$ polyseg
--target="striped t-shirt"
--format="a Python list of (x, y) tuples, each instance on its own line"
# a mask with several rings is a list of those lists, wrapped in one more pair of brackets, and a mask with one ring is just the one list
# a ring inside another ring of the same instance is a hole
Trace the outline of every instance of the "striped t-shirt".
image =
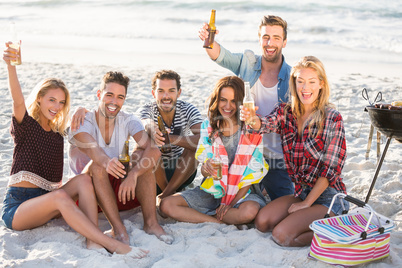
[[(177, 100), (174, 118), (172, 123), (170, 127), (171, 133), (173, 135), (189, 136), (193, 134), (190, 128), (196, 124), (201, 123), (203, 120), (200, 112), (195, 106), (190, 103), (181, 100)], [(155, 101), (153, 101), (144, 105), (138, 112), (139, 116), (141, 120), (152, 119), (157, 124), (158, 120), (157, 119), (160, 114), (157, 105)], [(178, 146), (172, 145), (172, 153), (162, 154), (162, 158), (178, 158), (183, 152), (184, 148)], [(168, 127), (166, 123), (164, 127)]]

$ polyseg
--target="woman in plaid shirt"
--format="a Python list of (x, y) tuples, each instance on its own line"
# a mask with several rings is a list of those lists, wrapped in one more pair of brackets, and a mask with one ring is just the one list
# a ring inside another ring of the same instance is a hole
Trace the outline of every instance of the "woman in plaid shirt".
[[(287, 171), (295, 184), (295, 190), (294, 195), (283, 196), (271, 202), (260, 211), (255, 220), (255, 224), (258, 230), (265, 232), (272, 231), (272, 236), (275, 242), (283, 246), (304, 246), (310, 244), (314, 233), (308, 227), (314, 220), (322, 218), (326, 213), (333, 197), (337, 192), (346, 193), (346, 188), (340, 176), (346, 157), (346, 149), (345, 134), (342, 117), (329, 102), (330, 89), (323, 64), (316, 57), (308, 56), (302, 58), (292, 69), (289, 87), (290, 97), (289, 103), (278, 104), (269, 116), (258, 118), (257, 123), (251, 127), (255, 130), (259, 130), (263, 133), (275, 132), (281, 135), (282, 144)], [(342, 208), (340, 202), (345, 202), (345, 207), (348, 208), (348, 203), (342, 200), (334, 203), (331, 214), (333, 216), (341, 212)], [(246, 108), (242, 107), (241, 114), (241, 120), (247, 120), (251, 115)]]

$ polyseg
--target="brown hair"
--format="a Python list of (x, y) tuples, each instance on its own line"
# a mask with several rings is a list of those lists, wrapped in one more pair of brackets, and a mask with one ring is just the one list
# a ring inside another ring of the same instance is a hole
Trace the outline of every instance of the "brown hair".
[(174, 71), (170, 70), (163, 70), (156, 72), (152, 80), (152, 90), (156, 90), (156, 81), (157, 79), (162, 80), (174, 80), (176, 81), (177, 89), (178, 90), (181, 88), (180, 75)]
[(283, 35), (283, 40), (286, 40), (287, 38), (287, 22), (280, 17), (279, 16), (269, 15), (265, 15), (261, 20), (258, 33), (259, 37), (261, 36), (261, 28), (264, 26), (273, 26), (275, 25), (280, 26), (283, 28), (283, 32), (284, 36)]
[(125, 92), (127, 96), (127, 91), (130, 81), (130, 79), (122, 73), (120, 72), (113, 71), (109, 71), (102, 77), (100, 88), (102, 92), (106, 87), (106, 84), (111, 83), (116, 83), (125, 87)]
[(234, 90), (234, 94), (236, 105), (237, 110), (235, 115), (240, 125), (239, 112), (239, 106), (242, 105), (244, 97), (244, 81), (236, 76), (228, 76), (222, 78), (216, 83), (214, 88), (209, 98), (208, 117), (213, 131), (210, 136), (210, 138), (213, 137), (214, 133), (218, 131), (219, 133), (219, 126), (222, 126), (224, 119), (220, 113), (218, 108), (219, 106), (220, 95), (223, 88), (228, 87), (232, 88)]

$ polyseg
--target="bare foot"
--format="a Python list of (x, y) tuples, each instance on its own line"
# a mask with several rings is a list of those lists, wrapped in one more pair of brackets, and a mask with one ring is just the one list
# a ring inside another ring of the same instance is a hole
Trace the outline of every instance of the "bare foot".
[(160, 240), (166, 243), (167, 244), (172, 244), (174, 240), (173, 236), (167, 234), (161, 226), (158, 223), (151, 226), (147, 225), (144, 225), (144, 231), (148, 234), (154, 235)]
[(127, 233), (123, 234), (123, 233), (116, 235), (113, 229), (112, 229), (105, 231), (104, 234), (110, 237), (114, 238), (119, 241), (125, 243), (123, 244), (129, 245), (130, 243), (130, 239)]
[(145, 257), (149, 252), (150, 251), (146, 250), (136, 247), (133, 247), (125, 245), (121, 245), (123, 246), (117, 248), (115, 254), (123, 255), (126, 257), (137, 259), (139, 259)]
[(104, 249), (104, 247), (103, 246), (88, 239), (86, 240), (87, 248), (88, 249)]

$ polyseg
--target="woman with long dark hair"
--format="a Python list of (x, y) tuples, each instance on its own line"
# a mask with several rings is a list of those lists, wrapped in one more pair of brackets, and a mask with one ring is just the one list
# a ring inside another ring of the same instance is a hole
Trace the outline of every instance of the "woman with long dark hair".
[[(260, 181), (267, 172), (268, 166), (262, 156), (262, 136), (258, 134), (249, 135), (243, 131), (243, 124), (239, 119), (239, 107), (242, 103), (244, 96), (244, 82), (236, 76), (229, 76), (221, 79), (217, 82), (209, 99), (208, 118), (202, 123), (201, 134), (196, 153), (197, 160), (202, 163), (201, 171), (204, 178), (201, 186), (173, 195), (162, 200), (160, 207), (162, 213), (179, 221), (196, 223), (205, 222), (211, 222), (233, 224), (245, 224), (253, 221), (260, 208), (266, 204), (258, 185)], [(221, 180), (216, 180), (217, 169), (212, 162), (213, 154), (212, 147), (215, 143), (215, 150), (219, 150), (222, 161), (222, 176)]]

